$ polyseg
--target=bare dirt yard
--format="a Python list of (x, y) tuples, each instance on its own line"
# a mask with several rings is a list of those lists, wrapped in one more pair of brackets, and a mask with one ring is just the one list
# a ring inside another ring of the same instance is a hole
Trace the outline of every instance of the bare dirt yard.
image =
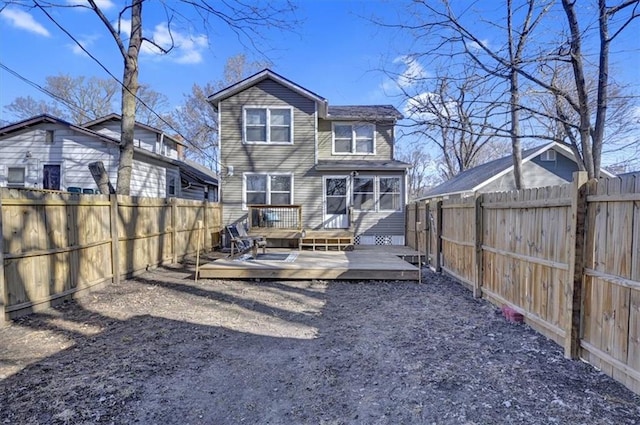
[(448, 278), (425, 271), (426, 284), (406, 282), (248, 281), (204, 280), (193, 283), (192, 266), (160, 268), (46, 311), (20, 319), (0, 330), (0, 424), (504, 424), (640, 424), (640, 398), (584, 362), (564, 360), (561, 348), (523, 325), (506, 322), (487, 301), (473, 299), (471, 293)]

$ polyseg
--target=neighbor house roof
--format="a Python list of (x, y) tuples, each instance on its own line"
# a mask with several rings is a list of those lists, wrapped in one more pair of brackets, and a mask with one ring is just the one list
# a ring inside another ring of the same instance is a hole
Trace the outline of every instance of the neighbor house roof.
[(340, 120), (398, 120), (403, 118), (403, 116), (393, 105), (363, 105), (357, 106), (329, 106), (327, 117), (327, 119)]
[(77, 132), (94, 137), (107, 142), (119, 144), (119, 140), (104, 135), (87, 128), (73, 124), (59, 118), (46, 114), (42, 114), (19, 122), (0, 128), (0, 136), (2, 136), (44, 123), (56, 124), (65, 126)]
[[(85, 123), (81, 125), (87, 128), (110, 121), (121, 122), (121, 115), (114, 113), (112, 113), (107, 115)], [(171, 139), (174, 142), (180, 145), (185, 145), (185, 143), (179, 140), (179, 138), (169, 135), (160, 129), (136, 121), (134, 126), (139, 127), (157, 134), (164, 134), (164, 137)]]
[(200, 164), (190, 160), (186, 159), (184, 160), (178, 161), (178, 166), (183, 174), (189, 178), (193, 181), (201, 182), (212, 185), (218, 185), (218, 179), (217, 174), (213, 171)]
[(342, 161), (320, 160), (314, 168), (319, 171), (364, 171), (405, 170), (412, 167), (410, 164), (396, 160), (358, 160)]
[[(512, 156), (508, 155), (464, 171), (453, 178), (427, 191), (420, 199), (424, 199), (441, 196), (464, 193), (469, 193), (477, 191), (486, 185), (508, 173), (514, 169)], [(572, 151), (564, 145), (554, 142), (522, 151), (522, 162), (526, 163), (542, 153), (552, 148), (575, 161), (575, 157)], [(604, 174), (609, 175), (605, 170), (601, 170)]]
[(217, 110), (219, 102), (244, 90), (266, 79), (270, 79), (311, 100), (317, 103), (320, 116), (324, 117), (327, 113), (327, 100), (315, 93), (268, 69), (265, 69), (239, 82), (229, 86), (209, 96), (208, 100), (213, 106)]

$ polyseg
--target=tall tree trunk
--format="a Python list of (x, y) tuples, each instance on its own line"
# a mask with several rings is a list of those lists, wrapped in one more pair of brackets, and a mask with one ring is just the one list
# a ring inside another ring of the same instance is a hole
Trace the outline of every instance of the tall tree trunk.
[(120, 157), (116, 190), (118, 194), (125, 195), (129, 195), (130, 191), (134, 149), (134, 134), (136, 103), (136, 97), (139, 86), (138, 77), (138, 57), (142, 40), (142, 19), (141, 17), (143, 0), (134, 0), (131, 7), (131, 33), (127, 53), (124, 57), (124, 69), (123, 78), (121, 134)]
[(507, 25), (510, 69), (509, 73), (510, 93), (510, 112), (511, 120), (510, 133), (512, 148), (512, 154), (514, 170), (514, 181), (516, 189), (523, 189), (522, 166), (522, 157), (519, 127), (519, 95), (518, 76), (517, 69), (520, 64), (520, 59), (522, 42), (516, 47), (512, 21), (513, 17), (512, 4), (512, 0), (507, 0)]
[(604, 139), (604, 130), (606, 119), (608, 94), (609, 60), (608, 62), (609, 50), (609, 45), (608, 22), (609, 18), (605, 0), (599, 0), (599, 32), (600, 44), (599, 65), (597, 95), (596, 118), (594, 130), (592, 136), (594, 172), (594, 177), (599, 179), (602, 147)]
[(581, 34), (575, 9), (575, 4), (573, 0), (562, 0), (562, 4), (568, 21), (571, 35), (570, 40), (570, 59), (572, 66), (578, 99), (579, 127), (579, 133), (580, 143), (586, 169), (589, 179), (596, 178), (596, 172), (592, 147), (591, 140), (590, 112), (586, 82), (584, 73), (583, 62), (581, 47)]
[(522, 154), (519, 133), (519, 111), (518, 106), (519, 102), (518, 75), (516, 71), (512, 70), (510, 73), (510, 104), (511, 126), (510, 132), (511, 136), (512, 154), (514, 169), (514, 178), (516, 189), (520, 189), (524, 188), (522, 173)]

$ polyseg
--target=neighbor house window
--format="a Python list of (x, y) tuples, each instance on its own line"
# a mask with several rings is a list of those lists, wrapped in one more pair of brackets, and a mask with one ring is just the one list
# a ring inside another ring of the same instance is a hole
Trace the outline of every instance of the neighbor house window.
[(45, 143), (48, 144), (53, 144), (54, 142), (54, 131), (52, 130), (45, 130)]
[(170, 176), (168, 177), (167, 186), (167, 193), (169, 197), (175, 197), (177, 194), (177, 177), (175, 176)]
[(357, 177), (353, 179), (353, 208), (357, 210), (375, 210), (374, 191), (374, 177)]
[(371, 154), (375, 153), (375, 126), (371, 124), (337, 123), (333, 123), (333, 149), (334, 153), (361, 154)]
[(248, 107), (244, 109), (244, 139), (246, 143), (277, 143), (288, 144), (293, 143), (292, 122), (292, 108), (254, 108)]
[(293, 177), (289, 174), (271, 174), (267, 173), (263, 174), (245, 173), (243, 181), (243, 191), (244, 209), (246, 205), (257, 204), (284, 205), (290, 205), (293, 201)]
[(7, 186), (25, 186), (25, 167), (8, 167), (7, 180)]
[(379, 210), (391, 210), (396, 211), (401, 210), (401, 179), (398, 177), (379, 177)]

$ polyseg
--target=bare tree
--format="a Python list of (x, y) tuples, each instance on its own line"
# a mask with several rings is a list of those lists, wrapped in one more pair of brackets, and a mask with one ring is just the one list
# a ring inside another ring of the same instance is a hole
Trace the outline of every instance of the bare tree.
[(245, 54), (237, 54), (226, 60), (223, 79), (203, 85), (193, 84), (191, 92), (185, 96), (184, 104), (172, 114), (172, 119), (180, 133), (188, 140), (189, 144), (186, 150), (186, 156), (214, 170), (218, 170), (218, 128), (217, 115), (207, 100), (208, 96), (219, 90), (237, 82), (262, 69), (271, 66), (268, 61), (249, 61)]
[[(133, 140), (138, 90), (139, 58), (143, 42), (148, 43), (160, 52), (169, 53), (175, 46), (172, 34), (172, 22), (181, 20), (191, 25), (198, 24), (198, 20), (193, 21), (193, 15), (197, 16), (201, 25), (207, 30), (213, 27), (212, 21), (216, 20), (232, 30), (254, 48), (258, 46), (256, 40), (260, 40), (260, 29), (267, 27), (276, 27), (282, 29), (294, 29), (297, 23), (291, 18), (295, 7), (291, 2), (268, 2), (257, 4), (239, 1), (217, 2), (215, 3), (203, 0), (181, 0), (174, 2), (157, 2), (167, 17), (167, 31), (171, 39), (170, 45), (161, 45), (143, 35), (143, 5), (151, 6), (157, 4), (138, 0), (131, 0), (120, 10), (114, 23), (113, 17), (107, 16), (96, 0), (87, 0), (88, 6), (73, 3), (72, 7), (86, 7), (92, 10), (110, 34), (116, 45), (123, 61), (122, 93), (121, 98), (121, 138), (117, 185), (116, 190), (118, 194), (129, 195), (133, 157)], [(69, 7), (69, 3), (60, 3), (34, 0), (34, 4), (42, 10), (51, 7)], [(127, 27), (122, 26), (128, 16)]]
[(503, 89), (490, 85), (494, 82), (477, 75), (475, 68), (470, 64), (464, 70), (462, 75), (456, 77), (448, 76), (445, 72), (431, 79), (424, 78), (421, 84), (414, 86), (411, 93), (404, 91), (409, 100), (405, 112), (411, 122), (408, 133), (424, 138), (437, 147), (440, 158), (440, 170), (443, 178), (447, 180), (468, 169), (474, 167), (484, 161), (495, 158), (495, 146), (501, 144), (501, 138), (507, 137), (508, 131), (505, 125), (496, 124), (505, 113), (503, 106), (488, 97), (486, 93)]
[[(562, 9), (553, 8), (557, 2), (550, 0), (505, 0), (502, 6), (506, 12), (506, 26), (482, 18), (482, 12), (474, 13), (481, 3), (463, 4), (442, 0), (438, 2), (416, 0), (410, 20), (401, 24), (386, 25), (409, 31), (417, 42), (425, 44), (427, 48), (419, 55), (434, 63), (443, 59), (463, 57), (471, 58), (486, 78), (503, 79), (508, 82), (510, 95), (508, 101), (496, 96), (495, 101), (509, 104), (511, 113), (508, 121), (511, 125), (510, 136), (512, 143), (516, 168), (519, 161), (520, 140), (530, 138), (555, 139), (557, 134), (540, 134), (540, 128), (534, 126), (532, 118), (555, 120), (559, 119), (566, 135), (571, 127), (575, 136), (574, 149), (591, 178), (598, 177), (605, 132), (610, 82), (609, 69), (609, 48), (612, 41), (629, 26), (638, 15), (639, 0), (621, 0), (610, 6), (603, 0), (597, 0), (598, 18), (597, 22), (598, 44), (595, 72), (598, 77), (595, 93), (590, 95), (586, 76), (593, 61), (583, 51), (583, 44), (591, 41), (593, 33), (585, 22), (581, 25), (580, 18), (590, 19), (591, 15), (577, 12), (577, 2), (573, 0), (561, 0)], [(522, 94), (543, 91), (555, 97), (557, 105), (567, 104), (579, 119), (574, 123), (558, 114), (536, 109), (525, 101)], [(571, 64), (573, 85), (568, 89), (556, 84), (556, 80), (547, 80), (540, 70), (559, 62)], [(567, 24), (567, 32), (552, 38), (542, 31), (557, 26), (558, 17)], [(503, 35), (488, 42), (479, 34), (483, 32)], [(450, 68), (454, 78), (460, 67), (460, 62)], [(519, 125), (527, 122), (527, 132), (523, 133)], [(592, 106), (591, 97), (596, 98), (594, 110)]]
[(24, 97), (19, 97), (13, 100), (14, 101), (3, 108), (13, 115), (17, 121), (29, 118), (35, 115), (46, 114), (69, 120), (67, 112), (61, 108), (54, 102), (49, 102), (42, 100), (37, 100), (29, 96)]
[(437, 166), (429, 154), (419, 147), (414, 146), (406, 150), (399, 151), (398, 159), (408, 163), (412, 166), (408, 171), (407, 175), (408, 183), (409, 199), (414, 199), (423, 195), (427, 189), (441, 182), (441, 180), (437, 175), (436, 170)]
[[(120, 93), (120, 85), (112, 79), (104, 79), (95, 77), (73, 76), (66, 74), (59, 75), (46, 77), (43, 88), (55, 101), (36, 100), (29, 96), (17, 98), (4, 108), (18, 119), (25, 119), (39, 114), (46, 113), (69, 121), (75, 124), (81, 124), (116, 111)], [(151, 125), (158, 126), (162, 123), (156, 114), (149, 111), (149, 107), (154, 111), (165, 111), (168, 106), (167, 97), (146, 85), (141, 85), (141, 89), (137, 97), (141, 100), (138, 104), (140, 110), (137, 114), (138, 121)]]

